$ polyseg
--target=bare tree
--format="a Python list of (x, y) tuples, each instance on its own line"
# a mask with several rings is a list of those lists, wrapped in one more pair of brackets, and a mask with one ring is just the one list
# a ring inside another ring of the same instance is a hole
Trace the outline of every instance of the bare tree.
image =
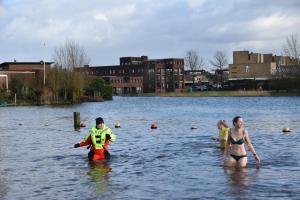
[(293, 34), (292, 34), (286, 38), (286, 43), (283, 47), (284, 54), (287, 56), (294, 58), (296, 58), (298, 63), (300, 62), (300, 40), (298, 36)]
[(55, 48), (54, 53), (53, 59), (56, 65), (57, 66), (63, 68), (68, 69), (72, 71), (76, 68), (89, 64), (89, 60), (90, 61), (85, 52), (85, 49), (80, 45), (74, 41), (70, 40), (67, 40), (63, 46)]
[(215, 73), (217, 81), (219, 81), (219, 77), (221, 78), (221, 82), (223, 82), (223, 70), (225, 66), (227, 66), (228, 63), (226, 54), (224, 53), (226, 52), (220, 51), (216, 51), (216, 53), (214, 55), (212, 60), (210, 60), (210, 64), (214, 67), (216, 67)]
[(193, 78), (193, 85), (194, 83), (197, 69), (198, 70), (199, 70), (205, 66), (205, 61), (203, 57), (199, 56), (197, 51), (193, 50), (190, 50), (186, 52), (185, 63), (187, 69), (191, 70), (191, 71)]
[(70, 100), (73, 102), (77, 101), (80, 96), (83, 92), (84, 88), (84, 74), (80, 73), (76, 68), (82, 67), (87, 64), (89, 64), (89, 59), (87, 56), (83, 47), (77, 43), (73, 41), (67, 40), (63, 46), (55, 48), (53, 59), (55, 63), (56, 70), (52, 69), (52, 78), (50, 81), (48, 78), (48, 84), (55, 96), (56, 94), (56, 99), (59, 92), (62, 92), (64, 101)]
[(226, 52), (221, 51), (217, 51), (214, 55), (212, 60), (210, 60), (210, 64), (220, 70), (223, 70), (226, 65), (228, 64), (227, 57), (225, 53)]

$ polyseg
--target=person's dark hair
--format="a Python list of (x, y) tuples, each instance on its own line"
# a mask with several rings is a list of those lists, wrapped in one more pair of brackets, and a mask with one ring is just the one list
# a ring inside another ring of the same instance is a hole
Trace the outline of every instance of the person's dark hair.
[(97, 118), (96, 119), (96, 125), (103, 123), (104, 123), (104, 122), (103, 118), (99, 117)]
[(235, 122), (236, 123), (239, 118), (243, 118), (241, 116), (237, 116), (235, 117), (234, 117), (232, 121), (234, 126)]

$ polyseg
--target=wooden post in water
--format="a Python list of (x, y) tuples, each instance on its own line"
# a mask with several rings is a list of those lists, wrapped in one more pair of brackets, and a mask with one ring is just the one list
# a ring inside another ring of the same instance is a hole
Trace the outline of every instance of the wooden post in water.
[(74, 127), (75, 129), (79, 129), (80, 127), (80, 112), (74, 112)]

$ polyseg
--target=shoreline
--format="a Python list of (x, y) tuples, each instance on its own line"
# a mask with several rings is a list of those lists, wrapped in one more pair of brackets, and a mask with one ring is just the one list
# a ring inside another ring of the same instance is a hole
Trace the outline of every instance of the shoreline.
[[(153, 93), (133, 94), (117, 95), (115, 96), (128, 97), (300, 97), (300, 91), (259, 91), (253, 90), (245, 91), (239, 90), (241, 91), (206, 91), (184, 92), (180, 92), (158, 93)], [(73, 103), (69, 102), (61, 103), (63, 102), (55, 103), (51, 103), (47, 102), (47, 103), (38, 104), (31, 102), (21, 101), (16, 104), (12, 103), (6, 103), (6, 105), (0, 107), (21, 106), (58, 106), (73, 105), (82, 103), (93, 102), (104, 102), (102, 101), (84, 101)]]
[(262, 91), (251, 90), (247, 91), (205, 91), (185, 92), (179, 92), (159, 93), (146, 93), (134, 95), (122, 95), (124, 96), (128, 96), (147, 97), (159, 96), (162, 97), (274, 97), (279, 96), (277, 97), (286, 96), (300, 96), (300, 91)]

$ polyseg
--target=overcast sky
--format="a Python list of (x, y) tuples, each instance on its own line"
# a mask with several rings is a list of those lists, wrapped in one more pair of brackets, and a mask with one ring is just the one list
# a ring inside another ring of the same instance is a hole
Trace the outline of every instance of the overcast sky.
[(283, 45), (287, 36), (291, 34), (300, 34), (300, 0), (169, 0), (0, 0), (0, 63), (14, 61), (38, 61), (43, 60), (52, 61), (54, 48), (61, 45), (67, 40), (74, 40), (84, 47), (90, 59), (90, 65), (107, 65), (118, 64), (120, 56), (137, 56), (146, 55), (150, 58), (184, 58), (186, 51), (192, 49), (197, 50), (206, 60), (211, 59), (215, 51), (220, 50), (225, 51), (230, 61), (232, 60), (232, 50), (248, 50), (254, 52), (281, 54)]

